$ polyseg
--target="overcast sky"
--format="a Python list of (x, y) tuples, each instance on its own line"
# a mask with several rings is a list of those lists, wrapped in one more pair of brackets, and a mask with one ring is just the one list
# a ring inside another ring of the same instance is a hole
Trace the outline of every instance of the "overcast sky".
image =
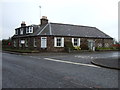
[(2, 37), (0, 37), (1, 38), (6, 39), (14, 35), (15, 31), (14, 29), (20, 27), (21, 22), (24, 21), (25, 21), (27, 25), (36, 24), (38, 25), (40, 22), (40, 10), (39, 6), (41, 6), (41, 16), (47, 16), (49, 20), (49, 22), (62, 23), (80, 25), (91, 26), (96, 27), (107, 34), (114, 38), (118, 39), (118, 1), (120, 0), (2, 0), (0, 4), (0, 9), (1, 7), (0, 13), (2, 13), (2, 15), (0, 18), (1, 19), (2, 19), (0, 30), (2, 30)]

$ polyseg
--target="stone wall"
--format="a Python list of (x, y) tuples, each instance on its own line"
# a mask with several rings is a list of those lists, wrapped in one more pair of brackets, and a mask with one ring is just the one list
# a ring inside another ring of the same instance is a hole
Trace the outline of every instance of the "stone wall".
[[(45, 49), (41, 49), (41, 36), (37, 36), (35, 37), (28, 37), (24, 38), (26, 37), (22, 38), (13, 38), (12, 40), (12, 44), (13, 48), (20, 49), (29, 49), (33, 50), (46, 51), (51, 51), (56, 52), (65, 51), (65, 48), (63, 47), (54, 47), (54, 36), (47, 36), (47, 48)], [(101, 47), (99, 46), (103, 47), (107, 47), (105, 46), (112, 47), (113, 41), (112, 39), (102, 39), (88, 38), (80, 38), (80, 45), (85, 44), (83, 45), (88, 45), (88, 40), (92, 40), (95, 41), (95, 47)], [(28, 47), (24, 46), (26, 45), (24, 43), (20, 48), (19, 44), (19, 40), (26, 40), (27, 38), (28, 42)], [(64, 42), (72, 42), (72, 37), (64, 37)], [(36, 38), (36, 43), (37, 43), (35, 48), (34, 46), (34, 38)], [(13, 44), (14, 39), (16, 42), (16, 46), (15, 48)], [(75, 37), (73, 38), (77, 38), (79, 37)], [(44, 35), (43, 37), (45, 37)]]

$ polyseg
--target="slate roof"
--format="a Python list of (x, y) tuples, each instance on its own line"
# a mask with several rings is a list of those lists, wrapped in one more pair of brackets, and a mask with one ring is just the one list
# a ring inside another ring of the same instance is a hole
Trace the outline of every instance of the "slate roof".
[(96, 38), (113, 38), (111, 37), (98, 29), (95, 27), (84, 26), (78, 25), (65, 24), (57, 23), (49, 23), (45, 25), (40, 27), (39, 25), (37, 29), (38, 30), (34, 30), (37, 31), (32, 34), (28, 35), (29, 36), (43, 35), (47, 35), (62, 36), (70, 36), (83, 37), (87, 37), (91, 38), (89, 37)]

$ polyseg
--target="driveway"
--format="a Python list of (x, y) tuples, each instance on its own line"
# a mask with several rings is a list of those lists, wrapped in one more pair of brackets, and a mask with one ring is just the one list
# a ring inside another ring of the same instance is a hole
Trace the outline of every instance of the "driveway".
[(94, 88), (118, 88), (118, 70), (115, 70), (101, 67), (91, 64), (91, 60), (95, 59), (96, 58), (101, 58), (116, 57), (118, 54), (118, 52), (85, 52), (81, 53), (69, 53), (71, 54), (65, 53), (47, 53), (31, 54), (21, 55), (5, 53), (1, 54), (3, 55), (2, 59), (3, 61), (2, 66), (3, 74), (3, 78), (2, 82), (3, 88)]

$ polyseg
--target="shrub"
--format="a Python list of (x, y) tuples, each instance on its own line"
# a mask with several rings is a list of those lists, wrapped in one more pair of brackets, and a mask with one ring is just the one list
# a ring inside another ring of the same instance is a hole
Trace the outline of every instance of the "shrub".
[(80, 48), (81, 46), (81, 50), (89, 50), (88, 45), (86, 44), (81, 44)]
[(112, 50), (114, 48), (112, 47), (96, 47), (96, 50)]
[(10, 39), (5, 39), (3, 40), (2, 41), (2, 48), (11, 48), (11, 45), (12, 43)]
[(80, 46), (75, 46), (74, 49), (77, 50), (81, 50)]
[(74, 50), (74, 48), (72, 44), (72, 42), (65, 42), (65, 47), (66, 51), (70, 52), (70, 51)]
[(119, 50), (120, 50), (120, 44), (113, 44), (113, 48)]

